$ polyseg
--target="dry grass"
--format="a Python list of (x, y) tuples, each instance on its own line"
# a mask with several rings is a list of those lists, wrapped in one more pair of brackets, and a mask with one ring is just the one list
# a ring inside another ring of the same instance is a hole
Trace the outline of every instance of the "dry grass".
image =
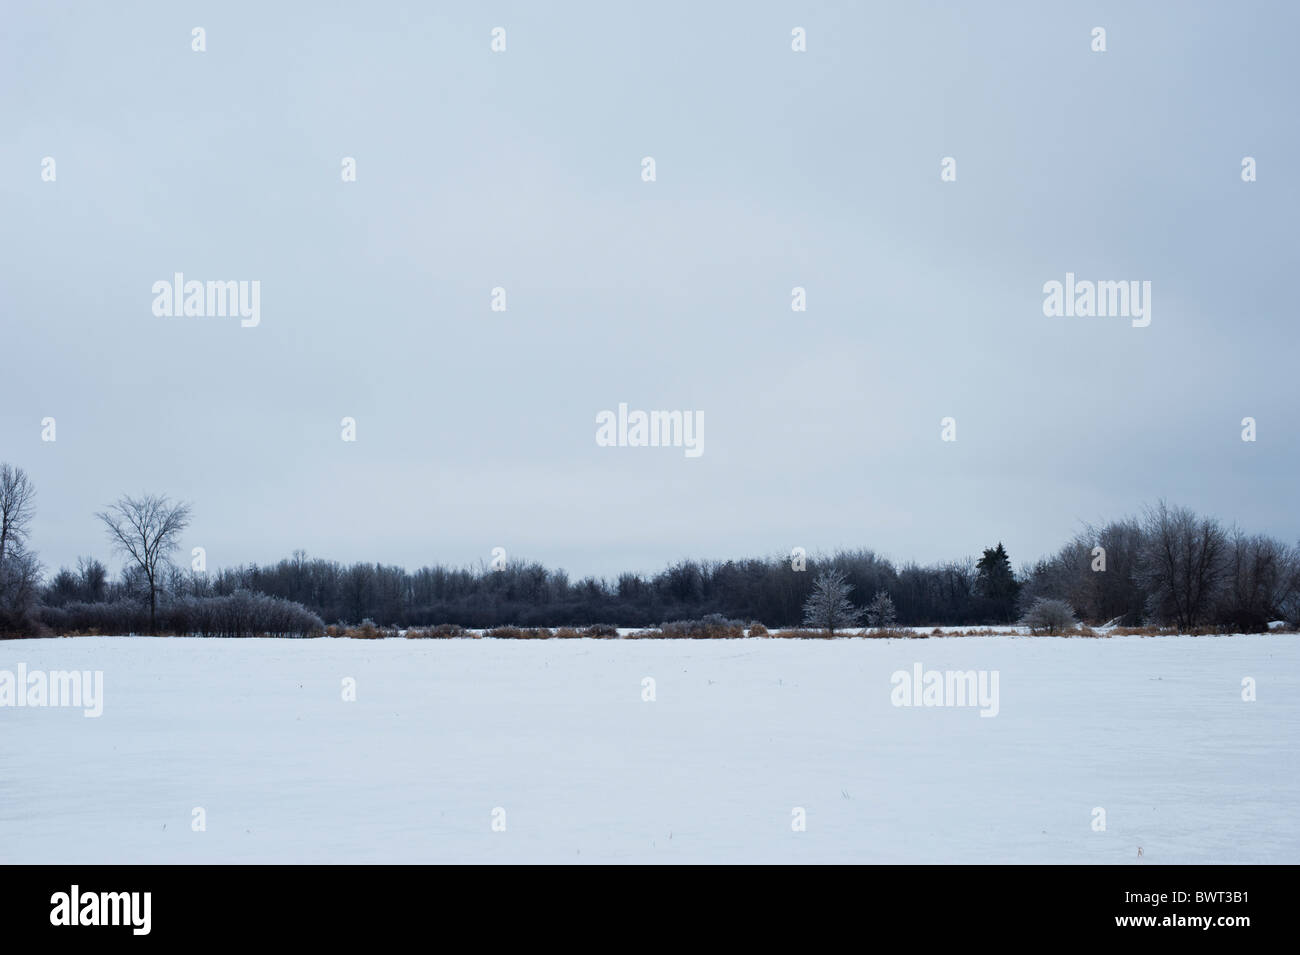
[(799, 628), (799, 629), (782, 630), (772, 633), (771, 636), (776, 638), (791, 639), (820, 639), (822, 640), (833, 639), (832, 635), (826, 631), (815, 630), (811, 630)]
[(1107, 638), (1111, 635), (1107, 633), (1099, 633), (1089, 626), (1080, 623), (1072, 632), (1063, 635), (1068, 637), (1072, 636), (1098, 638)]
[(426, 628), (409, 628), (406, 633), (407, 639), (452, 638), (463, 637), (469, 635), (462, 626), (451, 624), (443, 624), (432, 627)]
[[(743, 637), (778, 639), (832, 639), (826, 632), (798, 627), (772, 630), (756, 620), (744, 627), (736, 621), (711, 619), (673, 622), (628, 633), (626, 639), (734, 639)], [(492, 637), (498, 639), (571, 639), (586, 638), (611, 639), (619, 637), (614, 625), (599, 624), (582, 627), (566, 626), (554, 628), (507, 625), (490, 628), (479, 633), (454, 624), (441, 624), (436, 626), (408, 628), (404, 634), (407, 639), (435, 639)], [(895, 627), (854, 631), (837, 631), (833, 638), (868, 638), (920, 639), (931, 637), (1025, 636), (1021, 631), (991, 627), (945, 630), (937, 626), (929, 630)], [(1102, 639), (1114, 636), (1224, 635), (1237, 632), (1229, 628), (1206, 626), (1183, 630), (1158, 626), (1117, 627), (1103, 632), (1082, 623), (1073, 629), (1033, 635), (1063, 638), (1077, 637)], [(323, 632), (325, 636), (358, 639), (378, 639), (402, 635), (397, 629), (377, 627), (371, 620), (356, 626), (328, 625)], [(85, 631), (65, 631), (56, 635), (69, 637), (102, 635), (97, 628)], [(1297, 632), (1293, 626), (1269, 632), (1292, 634)]]
[(516, 626), (503, 626), (489, 629), (484, 632), (485, 637), (500, 639), (549, 639), (553, 637), (552, 631), (546, 628), (523, 628)]
[(703, 619), (693, 620), (682, 620), (663, 623), (660, 628), (662, 635), (666, 638), (689, 639), (736, 639), (745, 637), (745, 627), (738, 622), (726, 620), (718, 616), (714, 615)]

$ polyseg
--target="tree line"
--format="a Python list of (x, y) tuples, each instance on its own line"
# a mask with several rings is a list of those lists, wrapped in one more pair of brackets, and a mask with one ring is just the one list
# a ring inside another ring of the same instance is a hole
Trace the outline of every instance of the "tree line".
[(623, 573), (616, 577), (571, 579), (565, 571), (519, 560), (468, 568), (433, 565), (410, 570), (394, 565), (309, 558), (302, 550), (272, 565), (251, 564), (201, 572), (171, 560), (191, 517), (190, 505), (159, 495), (122, 496), (97, 515), (112, 550), (124, 558), (125, 567), (115, 579), (100, 559), (90, 555), (46, 578), (28, 540), (36, 493), (22, 469), (0, 464), (0, 632), (150, 632), (307, 635), (328, 623), (423, 627), (432, 625), (556, 627), (602, 623), (639, 628), (712, 616), (790, 628), (805, 622), (816, 579), (833, 570), (836, 595), (871, 619), (904, 626), (1003, 624), (1018, 620), (1037, 600), (1063, 601), (1085, 623), (1153, 624), (1187, 630), (1206, 626), (1258, 632), (1277, 619), (1300, 625), (1300, 549), (1161, 501), (1136, 516), (1082, 529), (1056, 553), (1015, 570), (1001, 542), (983, 549), (981, 556), (930, 564), (896, 563), (866, 548), (819, 556), (773, 556), (721, 561), (682, 560), (654, 574)]

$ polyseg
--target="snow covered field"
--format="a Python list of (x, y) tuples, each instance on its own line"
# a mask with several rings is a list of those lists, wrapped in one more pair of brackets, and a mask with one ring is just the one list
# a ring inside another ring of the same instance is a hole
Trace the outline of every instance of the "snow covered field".
[[(228, 640), (92, 638), (0, 642), (0, 671), (103, 670), (103, 716), (88, 719), (76, 708), (0, 707), (0, 863), (287, 862), (875, 862), (1300, 863), (1300, 641), (1294, 636), (1268, 636), (1077, 639), (1002, 637), (817, 641)], [(997, 671), (997, 716), (981, 717), (979, 707), (893, 706), (891, 674), (924, 670)], [(206, 832), (190, 828), (196, 806), (206, 813)], [(1255, 680), (1257, 701), (1242, 701), (1245, 677)], [(1105, 809), (1105, 832), (1093, 831), (1094, 807)], [(355, 679), (356, 701), (343, 701), (344, 679)], [(655, 701), (643, 701), (645, 677), (654, 678)], [(806, 831), (793, 830), (797, 807), (806, 811)], [(497, 808), (504, 810), (505, 831), (491, 826)]]

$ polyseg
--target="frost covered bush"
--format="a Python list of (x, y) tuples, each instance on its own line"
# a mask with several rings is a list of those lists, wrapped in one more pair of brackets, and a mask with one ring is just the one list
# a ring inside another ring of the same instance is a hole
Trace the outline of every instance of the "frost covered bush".
[(43, 615), (57, 632), (106, 635), (126, 635), (148, 631), (149, 623), (148, 607), (138, 602), (129, 600), (96, 603), (74, 602), (66, 604), (62, 609), (57, 622), (49, 612), (49, 608), (45, 608)]
[[(158, 610), (157, 621), (162, 632), (205, 637), (247, 637), (256, 636), (303, 637), (321, 635), (325, 626), (319, 617), (298, 603), (242, 590), (228, 595), (204, 597), (179, 597), (166, 601)], [(125, 635), (147, 632), (151, 629), (148, 603), (125, 599), (99, 603), (71, 602), (58, 609), (43, 608), (43, 617), (56, 632), (108, 635)]]
[(184, 597), (171, 600), (164, 605), (159, 616), (163, 628), (170, 632), (205, 637), (247, 637), (260, 636), (299, 637), (318, 636), (324, 633), (324, 623), (318, 616), (296, 602), (239, 589), (230, 595), (207, 597)]
[(1020, 622), (1034, 634), (1062, 634), (1075, 630), (1078, 624), (1071, 606), (1063, 600), (1044, 598), (1037, 598)]

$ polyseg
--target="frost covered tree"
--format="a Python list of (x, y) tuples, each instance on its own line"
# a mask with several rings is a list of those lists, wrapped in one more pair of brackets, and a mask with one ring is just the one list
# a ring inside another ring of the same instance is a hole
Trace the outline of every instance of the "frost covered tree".
[(878, 591), (866, 610), (866, 619), (869, 626), (876, 629), (890, 629), (896, 621), (896, 613), (894, 604), (889, 594), (883, 590)]
[(804, 625), (822, 629), (833, 635), (836, 629), (843, 629), (859, 625), (862, 613), (848, 598), (853, 587), (846, 582), (845, 574), (839, 570), (829, 569), (824, 571), (815, 579), (813, 591), (804, 606)]
[(172, 502), (164, 495), (143, 495), (137, 498), (124, 495), (107, 510), (96, 515), (105, 525), (114, 548), (130, 557), (146, 581), (150, 607), (150, 629), (156, 631), (157, 609), (157, 595), (163, 580), (161, 571), (167, 565), (170, 553), (179, 545), (180, 534), (189, 526), (191, 514), (189, 505), (182, 502)]

